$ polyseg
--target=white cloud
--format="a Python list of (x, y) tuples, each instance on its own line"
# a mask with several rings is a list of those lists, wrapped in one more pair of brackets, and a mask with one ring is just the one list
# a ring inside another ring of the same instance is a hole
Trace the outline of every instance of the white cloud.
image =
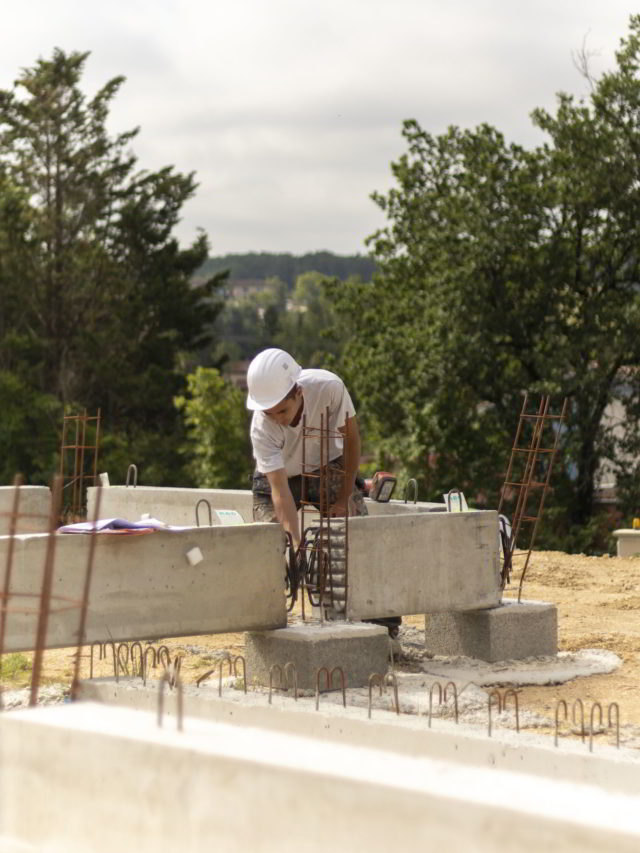
[(155, 168), (172, 162), (181, 171), (196, 171), (200, 185), (197, 197), (186, 206), (180, 236), (191, 240), (198, 225), (206, 228), (215, 251), (332, 249), (340, 252), (363, 251), (362, 240), (383, 222), (368, 194), (390, 185), (389, 162), (402, 152), (401, 121), (415, 116), (427, 130), (439, 133), (450, 124), (470, 126), (486, 120), (522, 144), (535, 144), (540, 138), (527, 117), (534, 106), (553, 107), (555, 92), (562, 89), (584, 94), (586, 88), (570, 59), (588, 33), (587, 48), (601, 52), (593, 61), (596, 72), (608, 67), (634, 6), (618, 0), (604, 4), (595, 0), (448, 0), (234, 0), (112, 0), (107, 4), (93, 0), (28, 0), (4, 10), (0, 86), (5, 87), (39, 56), (49, 57), (55, 45), (69, 50), (91, 50), (84, 83), (90, 92), (118, 73), (128, 77), (113, 107), (110, 124), (114, 131), (142, 125), (134, 147), (144, 167)]

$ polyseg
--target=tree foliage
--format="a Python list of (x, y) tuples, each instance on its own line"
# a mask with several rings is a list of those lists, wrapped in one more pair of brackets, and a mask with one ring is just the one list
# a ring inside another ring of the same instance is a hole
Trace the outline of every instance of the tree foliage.
[(176, 407), (182, 414), (186, 430), (186, 440), (182, 452), (188, 458), (187, 471), (197, 486), (204, 488), (226, 488), (245, 489), (249, 487), (252, 464), (252, 457), (249, 436), (249, 415), (245, 407), (245, 394), (222, 378), (218, 369), (199, 367), (187, 377), (187, 394), (174, 399)]
[(184, 382), (176, 366), (182, 353), (204, 347), (219, 307), (213, 292), (225, 277), (217, 276), (193, 285), (190, 279), (208, 255), (204, 233), (183, 250), (173, 234), (182, 206), (197, 189), (193, 174), (179, 174), (171, 166), (152, 172), (139, 169), (131, 147), (137, 129), (111, 136), (106, 127), (109, 108), (124, 79), (116, 76), (90, 98), (82, 91), (81, 80), (88, 53), (54, 51), (51, 60), (40, 59), (32, 68), (24, 70), (11, 90), (0, 90), (0, 364), (37, 394), (51, 394), (64, 405), (77, 404), (92, 410), (102, 407), (106, 429), (122, 433), (123, 441), (144, 429), (169, 438), (178, 425), (172, 399)]
[[(369, 240), (380, 269), (373, 282), (335, 290), (336, 308), (352, 324), (353, 336), (345, 349), (345, 365), (382, 452), (400, 461), (406, 472), (419, 478), (430, 496), (456, 484), (484, 494), (494, 506), (524, 391), (552, 393), (558, 407), (565, 395), (570, 399), (569, 419), (561, 441), (563, 457), (555, 477), (554, 504), (565, 512), (565, 525), (585, 526), (594, 513), (594, 491), (603, 459), (624, 470), (637, 438), (640, 407), (640, 293), (640, 77), (640, 16), (634, 16), (617, 56), (617, 69), (592, 82), (591, 96), (582, 102), (560, 93), (555, 114), (536, 109), (532, 121), (545, 132), (548, 141), (531, 151), (507, 142), (497, 130), (485, 124), (471, 131), (453, 127), (438, 137), (423, 130), (416, 121), (405, 121), (403, 133), (409, 150), (391, 167), (397, 184), (387, 194), (374, 196), (390, 223)], [(626, 414), (616, 428), (603, 415), (616, 402)]]

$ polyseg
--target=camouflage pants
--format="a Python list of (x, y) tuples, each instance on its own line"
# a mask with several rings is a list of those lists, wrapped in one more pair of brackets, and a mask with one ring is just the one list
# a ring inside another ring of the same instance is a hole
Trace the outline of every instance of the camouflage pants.
[[(272, 522), (277, 521), (273, 505), (270, 486), (266, 475), (255, 470), (253, 477), (252, 485), (253, 499), (253, 521)], [(330, 504), (335, 503), (341, 491), (343, 483), (343, 458), (339, 457), (329, 464), (329, 498)], [(368, 515), (362, 494), (359, 489), (354, 488), (350, 500), (349, 516), (364, 516)], [(306, 477), (306, 500), (310, 501), (316, 508), (320, 507), (319, 481), (318, 477)], [(303, 478), (301, 474), (287, 479), (297, 510), (302, 499), (302, 492)], [(314, 474), (320, 473), (314, 470)]]

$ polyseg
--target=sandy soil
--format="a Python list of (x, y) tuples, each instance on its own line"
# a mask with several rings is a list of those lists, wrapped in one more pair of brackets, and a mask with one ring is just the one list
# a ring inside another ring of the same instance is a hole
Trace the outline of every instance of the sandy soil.
[[(586, 702), (599, 701), (603, 704), (615, 701), (619, 703), (622, 725), (630, 723), (640, 726), (640, 558), (593, 557), (552, 552), (536, 552), (530, 561), (523, 589), (523, 598), (553, 602), (558, 606), (559, 648), (568, 651), (595, 648), (613, 651), (622, 659), (622, 666), (614, 673), (578, 678), (562, 685), (520, 688), (520, 708), (535, 712), (553, 720), (557, 700), (562, 697), (569, 703), (579, 698)], [(244, 639), (242, 634), (219, 635), (163, 639), (173, 655), (183, 654), (182, 677), (185, 682), (193, 681), (208, 670), (214, 668), (227, 651), (234, 656), (243, 652)], [(62, 683), (69, 685), (72, 676), (74, 650), (64, 649), (45, 653), (42, 684)], [(29, 684), (31, 654), (7, 661), (8, 666), (3, 666), (5, 688)], [(96, 654), (94, 669), (95, 675), (106, 675), (112, 672), (111, 660), (99, 661)], [(89, 677), (89, 648), (83, 650), (81, 677)], [(516, 569), (511, 587), (506, 590), (506, 597), (517, 597), (519, 573)], [(405, 618), (406, 624), (422, 628), (424, 616), (419, 615)]]

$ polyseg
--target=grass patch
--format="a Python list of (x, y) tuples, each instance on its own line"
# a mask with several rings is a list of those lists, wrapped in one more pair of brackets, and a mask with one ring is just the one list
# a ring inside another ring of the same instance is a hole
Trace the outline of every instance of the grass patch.
[(24, 654), (20, 653), (12, 653), (3, 656), (0, 665), (0, 671), (3, 683), (15, 686), (23, 686), (28, 683), (31, 671), (31, 659)]

